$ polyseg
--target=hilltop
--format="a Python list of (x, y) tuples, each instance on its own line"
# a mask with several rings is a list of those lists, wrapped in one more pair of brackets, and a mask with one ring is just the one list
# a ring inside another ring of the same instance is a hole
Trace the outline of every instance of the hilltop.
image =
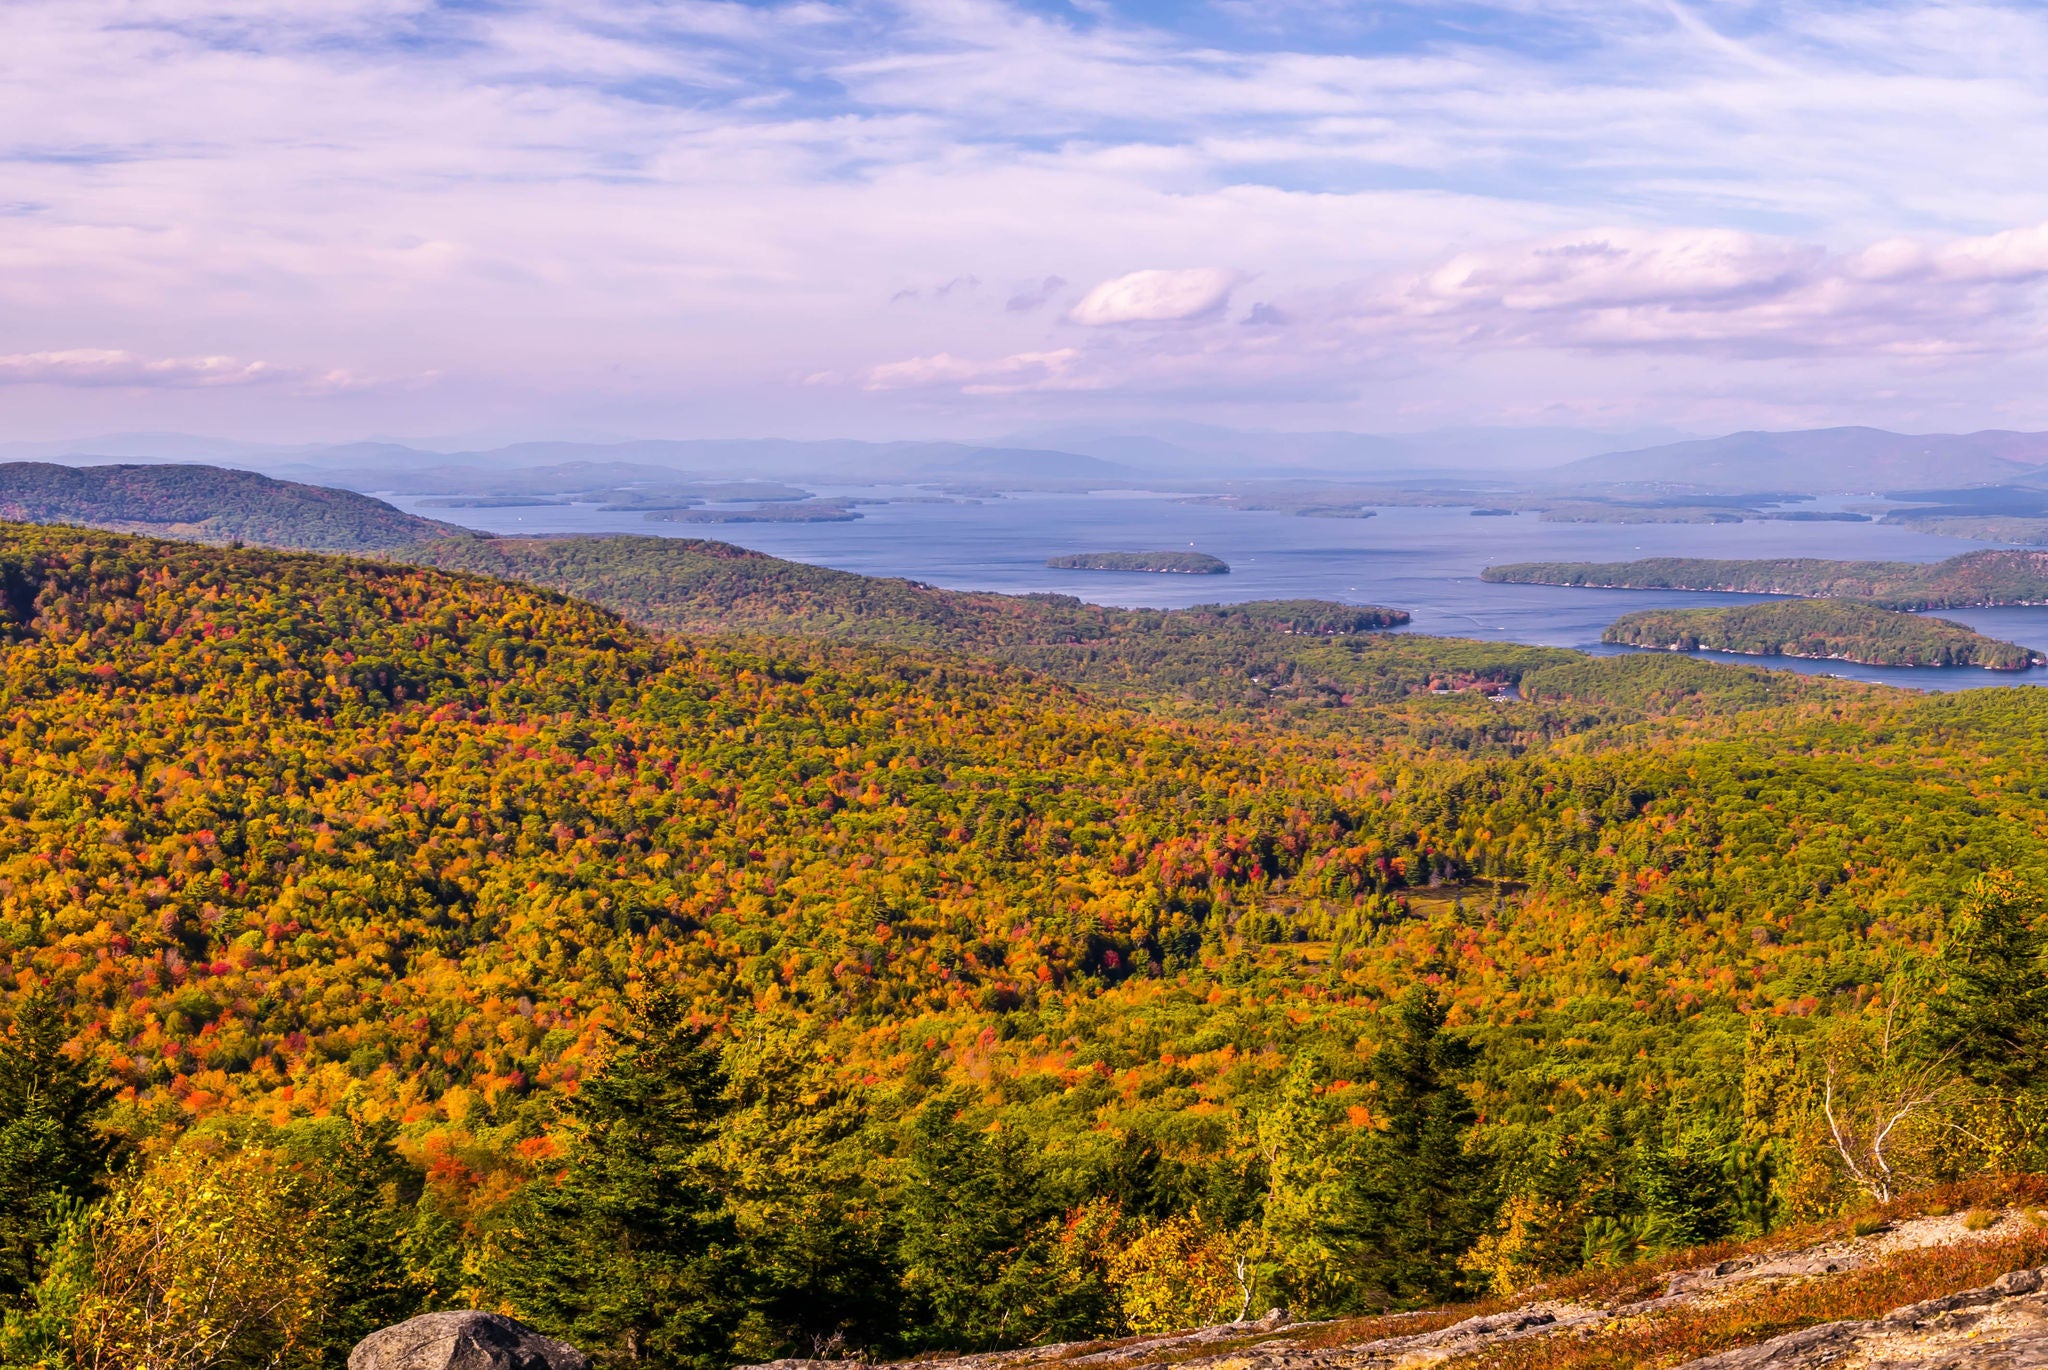
[(385, 502), (355, 492), (274, 479), (254, 472), (202, 465), (106, 465), (77, 467), (35, 462), (0, 463), (0, 517), (34, 523), (61, 523), (217, 543), (237, 542), (281, 548), (326, 551), (372, 550), (470, 534), (455, 526), (403, 513)]
[[(1857, 1223), (1816, 1224), (1788, 1240), (1719, 1245), (1571, 1278), (1511, 1297), (1374, 1316), (1298, 1322), (1283, 1309), (1210, 1327), (1110, 1342), (1071, 1343), (902, 1363), (903, 1370), (942, 1364), (950, 1370), (1056, 1370), (1074, 1364), (1098, 1370), (1382, 1370), (1449, 1363), (1463, 1370), (1635, 1370), (1648, 1365), (1694, 1370), (1820, 1370), (1824, 1366), (1880, 1364), (1890, 1370), (1951, 1370), (1964, 1365), (2035, 1365), (2048, 1348), (2048, 1217), (2032, 1206), (2045, 1188), (2036, 1180), (1974, 1187), (1891, 1205)], [(777, 1370), (826, 1370), (834, 1361), (793, 1359), (776, 1362)]]

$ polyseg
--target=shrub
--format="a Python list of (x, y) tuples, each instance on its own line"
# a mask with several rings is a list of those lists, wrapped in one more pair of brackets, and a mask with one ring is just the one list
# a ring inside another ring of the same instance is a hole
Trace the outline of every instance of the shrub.
[(212, 1152), (188, 1141), (123, 1183), (75, 1234), (86, 1247), (90, 1275), (72, 1326), (73, 1356), (78, 1370), (211, 1370), (215, 1367), (285, 1367), (309, 1362), (309, 1343), (325, 1307), (328, 1279), (318, 1250), (312, 1209), (293, 1174), (260, 1151)]
[(1135, 1333), (1161, 1333), (1217, 1323), (1246, 1315), (1251, 1293), (1239, 1277), (1244, 1264), (1238, 1256), (1249, 1234), (1229, 1234), (1203, 1224), (1198, 1217), (1176, 1217), (1144, 1225), (1133, 1240), (1109, 1259), (1109, 1281), (1118, 1293), (1124, 1318)]

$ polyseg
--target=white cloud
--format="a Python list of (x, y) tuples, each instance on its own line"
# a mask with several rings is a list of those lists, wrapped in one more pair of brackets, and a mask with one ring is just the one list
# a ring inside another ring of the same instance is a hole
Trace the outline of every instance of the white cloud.
[[(2048, 140), (2048, 10), (2025, 0), (1642, 4), (1637, 0), (1482, 0), (1436, 30), (1431, 6), (1403, 6), (1397, 23), (1332, 0), (1237, 6), (1250, 37), (1211, 5), (1197, 35), (1104, 0), (1075, 13), (1003, 0), (530, 0), (485, 7), (405, 0), (12, 0), (0, 60), (0, 354), (0, 424), (62, 428), (300, 419), (315, 392), (336, 435), (467, 425), (482, 405), (505, 419), (645, 430), (888, 429), (963, 392), (1052, 408), (1095, 392), (1230, 401), (1252, 420), (1378, 424), (1435, 376), (1462, 421), (1536, 402), (1514, 384), (1591, 413), (1663, 403), (1681, 387), (1736, 411), (1759, 358), (1830, 359), (1801, 380), (1815, 403), (1851, 420), (1880, 392), (1934, 396), (1899, 368), (1964, 355), (1941, 395), (2012, 424), (2048, 423), (2048, 393), (2011, 370), (2038, 336), (2042, 261), (2048, 200), (2036, 149)], [(1256, 275), (1262, 327), (1241, 328), (1230, 288)], [(48, 351), (81, 336), (123, 351), (103, 360)], [(352, 378), (432, 373), (437, 387), (365, 386)], [(1680, 352), (1696, 361), (1653, 382), (1642, 358)], [(922, 282), (926, 306), (887, 308), (892, 290)], [(931, 308), (937, 282), (989, 281)], [(1129, 272), (1146, 262), (1230, 264), (1185, 271)]]
[(952, 387), (967, 395), (989, 396), (1025, 393), (1037, 389), (1090, 388), (1089, 383), (1070, 374), (1081, 353), (1075, 348), (1064, 349), (1018, 354), (990, 361), (978, 361), (941, 353), (870, 367), (863, 386), (868, 391)]
[(2048, 225), (1932, 244), (1893, 239), (1859, 251), (1836, 253), (1816, 244), (1720, 229), (1590, 231), (1524, 244), (1464, 253), (1379, 293), (1368, 289), (1353, 319), (1366, 330), (1464, 346), (1547, 346), (1592, 349), (1644, 347), (1768, 356), (1831, 352), (1932, 355), (2038, 346), (2045, 340), (2038, 288), (2048, 277)]
[(1149, 269), (1136, 271), (1097, 284), (1069, 312), (1070, 321), (1092, 326), (1132, 323), (1179, 322), (1214, 314), (1226, 304), (1239, 279), (1236, 273), (1211, 267), (1179, 270)]
[[(1094, 328), (1075, 346), (984, 361), (946, 350), (870, 369), (865, 388), (978, 397), (1094, 393), (1135, 401), (1328, 404), (1399, 398), (1404, 416), (1469, 421), (1476, 390), (1500, 413), (1678, 414), (1686, 419), (1747, 404), (1742, 422), (1824, 422), (1876, 418), (1870, 407), (1921, 403), (1953, 425), (1958, 388), (1996, 377), (2005, 385), (2048, 345), (2048, 227), (1943, 239), (1893, 239), (1845, 252), (1802, 240), (1713, 228), (1592, 230), (1455, 253), (1424, 269), (1280, 293), (1241, 321), (1212, 310), (1166, 330)], [(1203, 295), (1138, 287), (1126, 275), (1093, 290), (1098, 319), (1174, 318)], [(1623, 379), (1620, 399), (1573, 394), (1588, 375)], [(1830, 410), (1853, 392), (1857, 409)]]
[(231, 357), (149, 358), (118, 350), (74, 349), (68, 350), (0, 355), (0, 384), (29, 384), (88, 387), (163, 387), (180, 388), (250, 385), (282, 380), (294, 374), (261, 361), (247, 361)]
[[(380, 383), (339, 368), (317, 369), (228, 356), (149, 357), (118, 349), (70, 349), (0, 355), (0, 386), (36, 386), (70, 389), (161, 391), (193, 391), (266, 387), (294, 397), (335, 395), (380, 388)], [(435, 380), (434, 372), (424, 372), (403, 383), (413, 387)]]

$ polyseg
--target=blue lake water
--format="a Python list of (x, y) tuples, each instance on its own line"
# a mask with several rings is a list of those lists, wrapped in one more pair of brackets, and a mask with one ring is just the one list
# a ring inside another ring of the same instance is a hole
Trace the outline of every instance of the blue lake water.
[[(1487, 565), (1521, 561), (1611, 561), (1653, 556), (1748, 558), (1795, 556), (1936, 561), (1983, 546), (1878, 523), (1747, 521), (1737, 524), (1620, 525), (1543, 523), (1533, 514), (1477, 518), (1461, 508), (1393, 508), (1363, 520), (1312, 518), (1184, 503), (1169, 495), (1103, 491), (1094, 494), (1016, 495), (970, 503), (914, 501), (872, 505), (854, 522), (805, 524), (677, 524), (585, 505), (490, 509), (424, 508), (418, 498), (383, 496), (408, 511), (502, 534), (599, 533), (711, 538), (803, 562), (872, 575), (906, 577), (946, 588), (1056, 592), (1110, 605), (1166, 607), (1272, 598), (1314, 598), (1406, 608), (1415, 632), (1612, 652), (1599, 644), (1600, 632), (1620, 614), (1639, 609), (1745, 602), (1746, 596), (1486, 584), (1478, 576)], [(2048, 683), (2048, 667), (2024, 672), (1884, 667), (1699, 653), (1717, 659), (1936, 690)], [(1231, 564), (1229, 576), (1177, 576), (1052, 570), (1045, 559), (1069, 552), (1198, 549)], [(1944, 614), (1989, 635), (2048, 651), (2048, 607), (1951, 611)], [(860, 498), (891, 492), (810, 488)]]

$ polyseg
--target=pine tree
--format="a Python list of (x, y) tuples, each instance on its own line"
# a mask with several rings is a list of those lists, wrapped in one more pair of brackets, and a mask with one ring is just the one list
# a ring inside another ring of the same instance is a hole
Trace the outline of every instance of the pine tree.
[(898, 1254), (905, 1288), (920, 1316), (913, 1344), (955, 1348), (992, 1348), (1092, 1335), (1111, 1317), (1109, 1292), (1099, 1281), (1065, 1272), (1059, 1246), (1062, 1213), (1021, 1138), (1011, 1131), (979, 1131), (960, 1118), (961, 1099), (946, 1095), (928, 1102), (912, 1120), (904, 1179), (897, 1198), (901, 1235)]
[(736, 1356), (763, 1361), (783, 1356), (814, 1357), (828, 1350), (868, 1350), (895, 1337), (897, 1322), (896, 1276), (878, 1202), (865, 1175), (860, 1132), (869, 1119), (863, 1098), (834, 1079), (821, 1054), (815, 1026), (763, 1017), (736, 1034), (723, 1051), (726, 1111), (713, 1150), (720, 1184), (730, 1206), (747, 1273), (747, 1313), (738, 1334)]
[(422, 1218), (423, 1176), (396, 1150), (397, 1125), (389, 1119), (372, 1122), (357, 1114), (345, 1117), (308, 1120), (286, 1130), (279, 1138), (279, 1152), (298, 1166), (318, 1200), (315, 1224), (331, 1296), (315, 1342), (316, 1355), (330, 1365), (341, 1365), (354, 1345), (369, 1333), (449, 1303), (452, 1290), (437, 1289), (417, 1250)]
[(1472, 1247), (1491, 1216), (1492, 1176), (1488, 1159), (1466, 1146), (1477, 1115), (1461, 1085), (1477, 1059), (1476, 1047), (1447, 1031), (1444, 1005), (1432, 991), (1418, 985), (1388, 1010), (1391, 1030), (1370, 1062), (1385, 1126), (1369, 1140), (1361, 1206), (1366, 1248), (1374, 1253), (1360, 1273), (1386, 1297), (1401, 1301), (1455, 1293), (1462, 1277), (1458, 1258)]
[(1979, 881), (1945, 948), (1942, 959), (1948, 974), (1947, 993), (1935, 997), (1930, 1004), (1934, 1045), (1976, 1083), (2006, 1093), (2016, 1093), (2048, 1082), (2048, 936), (2042, 896), (2009, 873), (1994, 873)]
[(86, 1064), (63, 1050), (70, 1033), (61, 1007), (46, 993), (37, 992), (21, 1000), (7, 1033), (0, 1040), (0, 1303), (17, 1304), (38, 1278), (41, 1255), (67, 1206), (99, 1194), (114, 1154), (115, 1141), (99, 1128), (112, 1092), (94, 1080)]
[(705, 1152), (723, 1106), (719, 1051), (706, 1032), (692, 1027), (672, 991), (651, 991), (637, 1016), (637, 1030), (583, 1086), (568, 1109), (578, 1137), (566, 1168), (558, 1177), (538, 1177), (521, 1192), (504, 1227), (493, 1233), (485, 1277), (497, 1293), (540, 1328), (569, 1341), (603, 1364), (720, 1367), (729, 1363), (733, 1330), (742, 1306), (742, 1276), (733, 1226)]

